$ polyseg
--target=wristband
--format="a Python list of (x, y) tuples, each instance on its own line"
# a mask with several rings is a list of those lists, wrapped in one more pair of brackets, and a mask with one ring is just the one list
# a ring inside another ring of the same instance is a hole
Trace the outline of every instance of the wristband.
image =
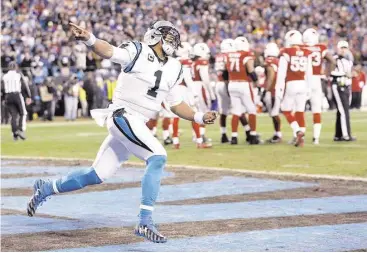
[(84, 41), (84, 44), (88, 46), (93, 46), (95, 44), (96, 40), (97, 40), (95, 36), (94, 36), (91, 32), (90, 37), (87, 41)]
[(204, 124), (204, 113), (202, 112), (196, 112), (194, 115), (194, 121), (199, 124)]

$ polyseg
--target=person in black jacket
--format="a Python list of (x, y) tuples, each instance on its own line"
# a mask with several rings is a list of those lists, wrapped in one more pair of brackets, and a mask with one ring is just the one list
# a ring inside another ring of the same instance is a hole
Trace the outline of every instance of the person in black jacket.
[(338, 50), (338, 54), (334, 56), (336, 63), (336, 68), (331, 73), (331, 80), (333, 96), (337, 109), (336, 122), (336, 126), (334, 138), (334, 141), (355, 141), (356, 139), (351, 135), (350, 114), (349, 112), (350, 108), (350, 98), (351, 94), (350, 89), (352, 81), (352, 74), (353, 62), (348, 59), (349, 45), (347, 41), (339, 41), (337, 45)]
[[(11, 116), (11, 122), (13, 137), (15, 141), (19, 138), (25, 140), (26, 121), (27, 113), (25, 103), (29, 104), (31, 101), (31, 94), (29, 89), (28, 84), (25, 80), (22, 74), (17, 71), (17, 66), (15, 62), (11, 62), (9, 65), (9, 70), (6, 74), (2, 76), (1, 85), (1, 90), (5, 95), (5, 101), (6, 105), (10, 112)], [(25, 102), (24, 97), (27, 97)]]

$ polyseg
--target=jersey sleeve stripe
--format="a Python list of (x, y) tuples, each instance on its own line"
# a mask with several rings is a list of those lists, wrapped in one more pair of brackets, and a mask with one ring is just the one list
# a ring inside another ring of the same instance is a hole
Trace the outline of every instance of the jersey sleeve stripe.
[(284, 56), (287, 61), (290, 62), (290, 57), (288, 53), (283, 52), (282, 56)]
[(243, 59), (243, 64), (245, 64), (250, 60), (254, 58), (252, 56), (248, 56)]
[(278, 70), (278, 66), (276, 64), (272, 63), (271, 65), (275, 72), (279, 71)]
[(132, 42), (136, 48), (137, 52), (137, 53), (134, 58), (132, 62), (131, 62), (125, 67), (124, 72), (127, 73), (131, 71), (140, 55), (142, 50), (142, 44), (139, 42), (132, 41), (134, 42)]
[(177, 82), (180, 78), (183, 72), (183, 67), (181, 63), (180, 73), (179, 71), (179, 73), (175, 83), (177, 83)]

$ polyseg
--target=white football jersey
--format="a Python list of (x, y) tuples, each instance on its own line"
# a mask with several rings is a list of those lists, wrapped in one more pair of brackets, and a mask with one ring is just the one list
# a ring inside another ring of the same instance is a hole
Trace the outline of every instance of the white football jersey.
[[(121, 64), (122, 68), (113, 97), (113, 106), (125, 107), (138, 113), (149, 119), (154, 117), (161, 109), (161, 104), (165, 99), (171, 107), (184, 101), (177, 86), (182, 80), (182, 65), (176, 58), (168, 57), (166, 62), (162, 62), (151, 48), (145, 43), (134, 41), (123, 43), (116, 52), (117, 56), (112, 57), (110, 60)], [(126, 50), (130, 58), (126, 61)]]

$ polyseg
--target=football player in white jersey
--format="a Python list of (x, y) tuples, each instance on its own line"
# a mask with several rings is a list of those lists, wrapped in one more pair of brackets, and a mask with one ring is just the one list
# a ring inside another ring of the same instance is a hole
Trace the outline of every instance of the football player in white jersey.
[(152, 220), (152, 213), (159, 191), (161, 178), (167, 159), (167, 153), (161, 144), (151, 133), (145, 124), (147, 120), (156, 114), (161, 108), (162, 101), (166, 100), (170, 105), (171, 111), (180, 117), (190, 121), (194, 121), (200, 124), (213, 124), (216, 118), (216, 112), (194, 112), (183, 100), (179, 92), (178, 85), (182, 79), (182, 66), (179, 61), (171, 56), (177, 49), (180, 44), (180, 36), (173, 24), (167, 21), (157, 21), (149, 29), (144, 40), (146, 43), (132, 41), (124, 43), (119, 47), (113, 46), (107, 42), (96, 38), (93, 34), (74, 24), (70, 23), (71, 30), (76, 39), (85, 43), (90, 49), (103, 58), (108, 59), (121, 65), (122, 70), (118, 78), (118, 83), (113, 98), (112, 104), (106, 109), (96, 109), (91, 112), (94, 119), (101, 127), (106, 123), (109, 134), (102, 144), (91, 168), (75, 171), (61, 178), (51, 181), (37, 180), (34, 185), (34, 193), (27, 207), (28, 216), (33, 216), (37, 208), (51, 195), (78, 190), (88, 185), (99, 184), (111, 177), (124, 161), (128, 160), (129, 156), (133, 155), (145, 161), (147, 166), (142, 182), (142, 195), (140, 208), (139, 221), (135, 229), (135, 234), (157, 243), (164, 243), (167, 239), (157, 229)]

